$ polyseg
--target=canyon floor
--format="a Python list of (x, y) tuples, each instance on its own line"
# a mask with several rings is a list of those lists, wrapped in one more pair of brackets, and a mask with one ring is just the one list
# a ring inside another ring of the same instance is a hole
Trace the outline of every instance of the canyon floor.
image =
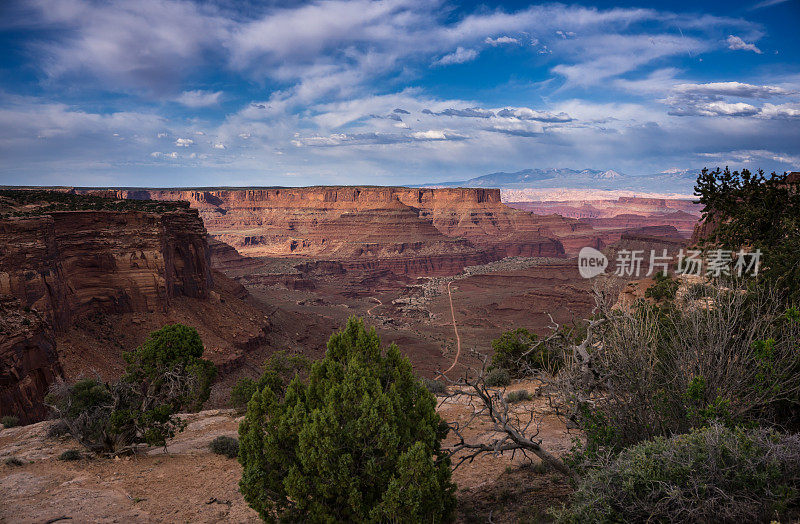
[[(151, 449), (136, 456), (112, 459), (95, 457), (85, 454), (81, 460), (67, 462), (57, 459), (66, 450), (81, 449), (70, 437), (47, 437), (50, 421), (0, 431), (0, 522), (38, 523), (63, 521), (68, 522), (213, 522), (224, 520), (239, 522), (258, 522), (257, 516), (237, 491), (242, 468), (237, 461), (210, 452), (207, 445), (219, 435), (236, 436), (240, 414), (227, 408), (186, 415), (188, 426), (164, 449)], [(546, 515), (546, 508), (562, 504), (571, 491), (567, 480), (559, 474), (545, 471), (535, 462), (509, 454), (497, 457), (484, 455), (455, 469), (453, 478), (458, 486), (458, 521), (463, 522), (516, 522), (520, 520), (538, 520)], [(560, 454), (570, 447), (572, 436), (546, 407), (543, 399), (535, 397), (533, 401), (517, 404), (517, 410), (534, 409), (542, 419), (540, 438), (548, 449)], [(463, 421), (471, 414), (464, 398), (440, 399), (438, 411), (446, 421)], [(469, 438), (480, 440), (489, 438), (493, 434), (486, 421), (480, 421), (466, 433)], [(535, 392), (536, 383), (514, 383), (508, 390), (527, 389)], [(18, 458), (22, 465), (5, 464), (10, 457)], [(444, 446), (452, 443), (450, 436)]]
[[(431, 377), (450, 366), (455, 356), (456, 340), (453, 325), (453, 311), (463, 347), (487, 354), (491, 352), (491, 340), (508, 330), (523, 327), (542, 333), (548, 332), (552, 319), (563, 325), (580, 320), (590, 313), (593, 304), (590, 297), (591, 282), (579, 277), (576, 259), (511, 257), (497, 262), (469, 267), (454, 276), (409, 278), (386, 271), (350, 271), (340, 274), (313, 269), (290, 273), (273, 259), (258, 259), (260, 266), (226, 273), (244, 285), (255, 299), (274, 306), (287, 315), (296, 315), (315, 320), (312, 329), (297, 329), (298, 347), (314, 347), (315, 340), (342, 326), (351, 315), (363, 317), (368, 326), (375, 327), (385, 344), (396, 343), (411, 360), (419, 375)], [(452, 372), (458, 373), (478, 364), (467, 355)]]

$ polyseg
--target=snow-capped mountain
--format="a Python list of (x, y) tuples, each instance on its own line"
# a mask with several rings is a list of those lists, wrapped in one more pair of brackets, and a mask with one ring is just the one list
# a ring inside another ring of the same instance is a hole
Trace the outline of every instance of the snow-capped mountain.
[(423, 184), (422, 186), (449, 187), (473, 187), (511, 189), (523, 189), (530, 188), (539, 189), (564, 188), (606, 190), (623, 190), (691, 194), (700, 169), (688, 169), (672, 168), (655, 174), (637, 175), (628, 175), (612, 169), (605, 170), (589, 169), (577, 170), (566, 168), (534, 168), (513, 172), (496, 172), (463, 181)]

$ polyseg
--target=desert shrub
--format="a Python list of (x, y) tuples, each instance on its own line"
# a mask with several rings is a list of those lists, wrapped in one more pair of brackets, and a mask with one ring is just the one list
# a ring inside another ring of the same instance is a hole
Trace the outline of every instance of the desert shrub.
[(523, 328), (519, 328), (504, 333), (498, 338), (492, 341), (493, 354), (489, 369), (505, 369), (514, 378), (520, 378), (536, 371), (557, 371), (562, 362), (561, 351), (547, 341), (540, 340), (537, 335)]
[(182, 430), (185, 424), (176, 414), (181, 410), (198, 410), (207, 399), (216, 369), (212, 363), (201, 358), (203, 346), (195, 329), (178, 324), (167, 326), (151, 334), (145, 343), (134, 351), (123, 354), (127, 364), (125, 372), (119, 382), (107, 383), (94, 379), (83, 379), (73, 384), (55, 383), (45, 400), (67, 425), (70, 433), (80, 443), (92, 451), (116, 453), (135, 450), (138, 444), (166, 445), (166, 441)]
[(210, 450), (214, 453), (220, 455), (224, 455), (230, 458), (235, 458), (238, 456), (239, 448), (239, 441), (235, 438), (227, 436), (218, 436), (209, 444)]
[(655, 306), (641, 303), (628, 310), (602, 307), (601, 322), (587, 345), (591, 350), (590, 363), (574, 361), (560, 376), (563, 396), (571, 406), (567, 411), (587, 435), (583, 451), (592, 453), (608, 447), (618, 450), (641, 440), (687, 432), (715, 420), (731, 426), (739, 424), (761, 424), (791, 427), (798, 425), (797, 406), (800, 400), (800, 313), (792, 309), (786, 310), (774, 294), (759, 288), (749, 292), (743, 289), (714, 287), (710, 292), (710, 305), (692, 305), (685, 302)]
[(409, 362), (393, 344), (383, 353), (380, 340), (374, 329), (367, 331), (361, 320), (351, 317), (343, 331), (331, 335), (324, 359), (313, 364), (305, 381), (297, 374), (289, 381), (275, 372), (254, 397), (240, 426), (240, 461), (244, 468), (240, 487), (245, 499), (265, 521), (376, 521), (400, 518), (409, 521), (437, 522), (452, 519), (455, 502), (449, 458), (439, 445), (447, 430), (435, 410), (435, 398), (414, 375)]
[(659, 272), (654, 275), (654, 284), (645, 290), (645, 297), (653, 299), (657, 301), (670, 300), (674, 299), (676, 295), (679, 286), (679, 282), (671, 277), (668, 273)]
[(16, 467), (24, 465), (23, 461), (16, 457), (9, 457), (4, 460), (5, 465), (12, 467)]
[(246, 377), (238, 380), (231, 390), (230, 397), (230, 405), (235, 408), (240, 409), (246, 408), (247, 404), (257, 389), (257, 385), (256, 381), (248, 377)]
[(66, 450), (59, 456), (59, 460), (64, 461), (76, 461), (82, 459), (82, 454), (77, 450)]
[(57, 419), (49, 426), (46, 435), (47, 438), (59, 438), (66, 435), (70, 435), (70, 429), (68, 424), (62, 419)]
[(504, 387), (509, 385), (511, 381), (510, 373), (506, 369), (500, 368), (496, 368), (489, 371), (484, 378), (485, 385), (489, 387)]
[(430, 379), (426, 377), (421, 380), (426, 389), (435, 395), (443, 395), (447, 393), (447, 387), (445, 383), (441, 381), (437, 380)]
[(15, 416), (11, 415), (6, 415), (1, 418), (0, 421), (4, 428), (10, 428), (15, 427), (19, 425), (19, 418)]
[(758, 522), (778, 519), (800, 501), (800, 434), (784, 435), (763, 429), (730, 429), (718, 424), (669, 438), (660, 437), (627, 448), (615, 456), (607, 456), (579, 481), (571, 505), (555, 514), (559, 522)]
[(511, 403), (517, 403), (532, 400), (532, 396), (529, 391), (523, 389), (510, 392), (506, 397), (506, 402)]

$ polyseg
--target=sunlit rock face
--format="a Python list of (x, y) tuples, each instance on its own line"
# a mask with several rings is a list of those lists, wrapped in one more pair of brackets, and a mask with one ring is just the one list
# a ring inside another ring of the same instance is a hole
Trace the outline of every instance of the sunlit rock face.
[(166, 200), (186, 200), (200, 213), (210, 234), (216, 239), (235, 247), (240, 254), (250, 256), (295, 256), (339, 260), (358, 267), (382, 268), (409, 274), (446, 274), (456, 272), (466, 265), (486, 262), (513, 255), (532, 256), (559, 256), (564, 254), (564, 246), (545, 220), (525, 212), (509, 208), (500, 202), (500, 190), (475, 188), (421, 189), (394, 187), (312, 187), (300, 188), (185, 190), (151, 190), (117, 191), (118, 198)]

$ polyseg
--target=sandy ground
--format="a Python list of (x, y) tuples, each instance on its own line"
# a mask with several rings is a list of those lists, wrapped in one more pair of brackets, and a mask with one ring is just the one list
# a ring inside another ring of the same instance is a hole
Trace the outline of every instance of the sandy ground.
[[(237, 436), (238, 415), (230, 410), (211, 410), (187, 416), (188, 427), (171, 442), (166, 453), (160, 447), (133, 457), (113, 459), (86, 456), (79, 461), (67, 462), (57, 459), (65, 450), (81, 448), (68, 437), (48, 438), (46, 434), (51, 422), (0, 430), (0, 522), (14, 523), (73, 522), (258, 522), (257, 515), (248, 506), (238, 491), (241, 468), (236, 460), (212, 454), (208, 449), (209, 442), (219, 435)], [(548, 506), (563, 502), (570, 492), (569, 484), (559, 474), (542, 471), (519, 454), (515, 458), (484, 456), (458, 467), (453, 477), (459, 488), (459, 522), (513, 522), (521, 520), (541, 521)], [(547, 449), (560, 454), (570, 446), (570, 437), (559, 420), (546, 412), (541, 398), (517, 405), (520, 410), (535, 409), (543, 414), (539, 438)], [(439, 413), (448, 421), (466, 421), (471, 411), (463, 399), (447, 399), (440, 404)], [(484, 440), (492, 437), (491, 429), (485, 421), (475, 425), (468, 433), (471, 439)], [(512, 385), (509, 389), (535, 389), (534, 383)], [(16, 466), (4, 463), (12, 456), (24, 463)], [(452, 435), (445, 444), (452, 443)]]

